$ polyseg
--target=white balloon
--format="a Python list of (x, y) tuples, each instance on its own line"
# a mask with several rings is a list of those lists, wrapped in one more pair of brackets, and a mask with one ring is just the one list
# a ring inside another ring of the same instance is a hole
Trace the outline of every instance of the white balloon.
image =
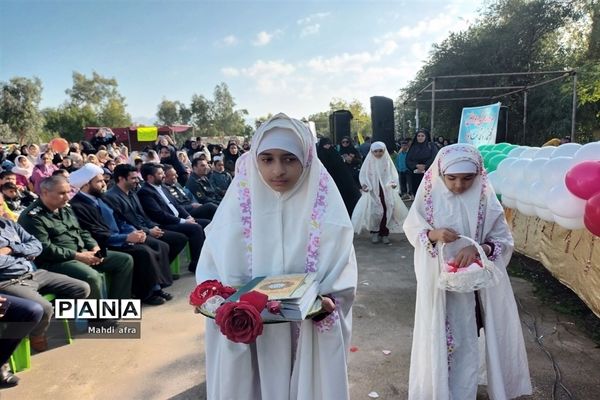
[[(495, 193), (503, 195), (505, 192), (506, 185), (510, 184), (510, 181), (506, 178), (504, 178), (499, 175), (498, 176), (498, 191)], [(494, 189), (496, 190), (496, 186)]]
[(547, 205), (549, 210), (556, 216), (567, 218), (576, 218), (583, 217), (584, 214), (586, 201), (574, 196), (567, 188), (565, 183), (562, 182), (552, 187), (548, 193)]
[(554, 216), (552, 212), (548, 209), (546, 208), (535, 206), (536, 214), (543, 220), (550, 222), (554, 222)]
[(531, 193), (531, 201), (536, 207), (545, 208), (547, 209), (547, 205), (546, 202), (548, 193), (550, 188), (543, 183), (545, 182), (538, 180), (531, 184), (529, 189)]
[(570, 157), (559, 157), (555, 158), (552, 158), (547, 161), (543, 167), (543, 171), (541, 177), (544, 182), (546, 186), (551, 187), (561, 182), (564, 182), (565, 176), (567, 172), (573, 164), (573, 159)]
[(561, 157), (564, 156), (571, 157), (583, 146), (577, 143), (565, 143), (556, 148), (552, 153), (550, 157), (551, 158)]
[(574, 155), (573, 158), (576, 164), (584, 161), (593, 161), (600, 160), (600, 141), (594, 142), (583, 145)]
[(537, 216), (535, 206), (532, 204), (528, 202), (517, 199), (517, 209), (523, 214), (527, 216)]
[(505, 207), (515, 209), (517, 208), (517, 204), (516, 199), (509, 197), (505, 194), (503, 194), (501, 199), (502, 201), (502, 203)]
[(519, 157), (521, 159), (533, 159), (539, 150), (539, 148), (537, 147), (531, 147), (522, 152)]
[(518, 158), (522, 152), (523, 152), (529, 147), (525, 146), (520, 146), (513, 148), (507, 155), (507, 157), (513, 157)]
[(550, 158), (550, 157), (556, 148), (555, 146), (547, 146), (540, 148), (538, 152), (535, 154), (534, 159), (543, 158)]
[(499, 163), (497, 168), (496, 171), (502, 178), (505, 178), (507, 173), (508, 172), (510, 167), (517, 159), (516, 157), (507, 157)]
[(579, 229), (583, 229), (585, 227), (583, 219), (583, 217), (575, 218), (566, 218), (556, 215), (554, 215), (554, 219), (557, 224), (567, 229), (575, 230)]
[(524, 172), (523, 176), (526, 183), (530, 185), (534, 182), (540, 179), (542, 174), (544, 171), (544, 166), (548, 158), (536, 158), (531, 161), (528, 167), (528, 170)]
[(510, 165), (508, 177), (514, 180), (520, 180), (520, 179), (531, 162), (531, 160), (527, 159), (519, 159)]
[(497, 171), (493, 171), (489, 173), (488, 174), (488, 179), (496, 194), (501, 194), (501, 179), (497, 173), (495, 172)]

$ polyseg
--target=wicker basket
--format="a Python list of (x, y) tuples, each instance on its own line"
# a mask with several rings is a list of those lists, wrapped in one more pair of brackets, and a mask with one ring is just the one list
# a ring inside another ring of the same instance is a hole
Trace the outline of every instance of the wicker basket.
[(446, 261), (444, 258), (444, 252), (445, 242), (440, 245), (438, 260), (440, 271), (438, 283), (438, 288), (449, 291), (466, 293), (493, 286), (498, 283), (499, 278), (497, 268), (493, 262), (488, 259), (480, 245), (471, 238), (462, 235), (459, 237), (472, 243), (476, 248), (479, 254), (482, 265), (479, 269), (462, 272), (449, 272), (446, 268)]

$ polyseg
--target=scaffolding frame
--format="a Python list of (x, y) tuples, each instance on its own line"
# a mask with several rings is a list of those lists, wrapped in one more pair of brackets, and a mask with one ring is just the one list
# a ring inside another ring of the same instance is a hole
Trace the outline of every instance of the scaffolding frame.
[[(573, 86), (572, 91), (571, 142), (575, 141), (576, 110), (577, 108), (577, 74), (576, 70), (572, 70), (499, 73), (473, 74), (436, 76), (429, 77), (430, 82), (419, 91), (412, 100), (415, 102), (415, 117), (416, 129), (419, 130), (419, 103), (423, 103), (430, 102), (430, 137), (432, 141), (434, 140), (435, 118), (435, 108), (437, 102), (450, 101), (478, 100), (498, 100), (514, 94), (523, 93), (523, 138), (525, 138), (527, 133), (527, 118), (528, 94), (529, 90), (561, 80), (572, 77)], [(457, 88), (442, 89), (436, 88), (436, 83), (442, 80), (464, 78), (499, 77), (522, 76), (534, 76), (536, 75), (553, 75), (555, 76), (538, 83), (528, 85), (512, 86), (461, 87)], [(497, 95), (493, 95), (480, 97), (454, 97), (436, 98), (436, 93), (460, 93), (462, 94), (474, 91), (497, 91), (500, 90), (508, 90), (510, 91)], [(419, 99), (419, 96), (431, 93), (431, 99)], [(411, 100), (406, 100), (405, 104)]]

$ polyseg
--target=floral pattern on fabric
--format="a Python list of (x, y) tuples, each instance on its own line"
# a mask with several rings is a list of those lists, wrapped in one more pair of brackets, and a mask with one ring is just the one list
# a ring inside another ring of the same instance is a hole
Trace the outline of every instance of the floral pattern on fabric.
[(503, 250), (501, 242), (491, 239), (486, 240), (486, 242), (493, 244), (494, 248), (492, 254), (489, 255), (488, 258), (490, 261), (494, 261), (498, 259), (498, 258), (501, 254)]
[(446, 331), (447, 352), (448, 362), (448, 370), (450, 371), (453, 359), (455, 346), (455, 342), (450, 324), (448, 320), (447, 319), (445, 323)]
[(434, 227), (433, 206), (433, 202), (431, 194), (432, 192), (432, 174), (430, 169), (425, 174), (423, 179), (424, 199), (425, 215), (426, 221), (430, 226)]
[(307, 249), (307, 257), (305, 267), (305, 272), (316, 272), (317, 268), (316, 267), (318, 259), (318, 253), (320, 241), (321, 229), (321, 222), (327, 205), (326, 198), (328, 191), (328, 182), (329, 176), (323, 168), (320, 174), (319, 187), (311, 215), (311, 220), (309, 226), (309, 239)]
[(419, 239), (421, 243), (426, 249), (429, 255), (434, 258), (438, 255), (438, 251), (437, 250), (431, 241), (429, 240), (428, 235), (428, 230), (423, 230), (419, 235)]
[(334, 310), (334, 311), (321, 321), (315, 321), (314, 324), (319, 332), (320, 333), (324, 333), (329, 331), (334, 327), (336, 323), (340, 318), (337, 310)]
[(246, 167), (245, 163), (238, 163), (239, 167), (235, 174), (238, 176), (238, 196), (240, 207), (243, 233), (246, 257), (248, 264), (248, 272), (251, 277), (252, 275), (252, 238), (251, 209), (251, 199)]

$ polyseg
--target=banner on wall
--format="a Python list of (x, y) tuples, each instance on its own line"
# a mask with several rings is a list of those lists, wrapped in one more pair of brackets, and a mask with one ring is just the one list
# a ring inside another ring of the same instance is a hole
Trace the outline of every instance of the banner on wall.
[(501, 103), (478, 107), (471, 107), (463, 108), (462, 113), (459, 132), (458, 143), (465, 143), (470, 144), (476, 147), (487, 144), (495, 144), (496, 140), (497, 128), (499, 112)]

